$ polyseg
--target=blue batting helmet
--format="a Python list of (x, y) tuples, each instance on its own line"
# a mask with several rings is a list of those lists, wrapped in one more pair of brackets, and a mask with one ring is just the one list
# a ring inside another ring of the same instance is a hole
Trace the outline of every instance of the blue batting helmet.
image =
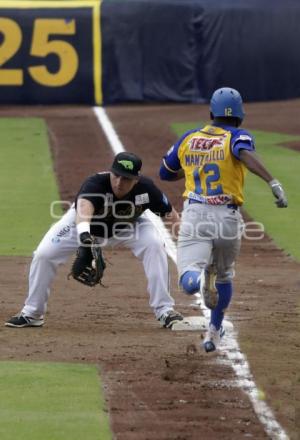
[(224, 87), (216, 90), (213, 94), (210, 103), (210, 110), (214, 118), (215, 117), (236, 117), (243, 120), (245, 114), (243, 110), (243, 102), (240, 93), (236, 90), (228, 87)]

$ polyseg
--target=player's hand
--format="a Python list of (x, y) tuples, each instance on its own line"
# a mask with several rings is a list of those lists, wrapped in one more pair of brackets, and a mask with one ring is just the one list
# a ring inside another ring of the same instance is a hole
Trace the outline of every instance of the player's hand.
[(90, 287), (92, 287), (97, 284), (101, 284), (101, 280), (106, 266), (105, 262), (103, 258), (101, 249), (94, 238), (88, 232), (84, 232), (80, 234), (80, 240), (81, 244), (78, 248), (77, 252), (76, 257), (72, 265), (70, 275), (76, 280)]
[(273, 195), (277, 199), (275, 202), (278, 208), (286, 208), (288, 205), (287, 197), (286, 197), (285, 193), (281, 184), (277, 179), (274, 179), (269, 182)]

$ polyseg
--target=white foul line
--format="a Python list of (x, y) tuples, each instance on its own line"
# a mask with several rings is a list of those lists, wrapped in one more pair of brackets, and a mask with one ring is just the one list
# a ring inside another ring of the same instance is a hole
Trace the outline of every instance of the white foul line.
[[(226, 346), (222, 351), (228, 359), (228, 363), (235, 372), (238, 379), (238, 385), (248, 396), (253, 406), (255, 413), (262, 424), (266, 432), (272, 440), (288, 440), (289, 438), (282, 427), (276, 420), (272, 411), (268, 406), (261, 398), (260, 393), (256, 385), (247, 360), (245, 355), (241, 351), (237, 340), (235, 330), (228, 331), (229, 335), (224, 337), (224, 341)], [(94, 107), (93, 110), (109, 142), (111, 147), (115, 154), (126, 150), (125, 149), (103, 107)], [(163, 237), (166, 243), (166, 247), (168, 254), (176, 265), (176, 248), (171, 236), (160, 218), (148, 210), (147, 215), (153, 222), (161, 236)], [(210, 311), (202, 307), (206, 319), (210, 319)]]

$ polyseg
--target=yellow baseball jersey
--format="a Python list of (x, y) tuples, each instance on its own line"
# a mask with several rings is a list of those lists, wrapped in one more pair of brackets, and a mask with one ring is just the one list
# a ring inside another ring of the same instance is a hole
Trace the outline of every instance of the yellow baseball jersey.
[(213, 205), (234, 204), (241, 205), (244, 200), (243, 191), (245, 175), (247, 170), (245, 166), (239, 159), (239, 153), (241, 149), (255, 150), (252, 136), (244, 130), (235, 128), (235, 127), (208, 125), (201, 129), (193, 130), (188, 132), (172, 147), (164, 158), (164, 164), (167, 169), (172, 172), (177, 172), (181, 167), (184, 171), (185, 175), (185, 190), (183, 194), (184, 197)]

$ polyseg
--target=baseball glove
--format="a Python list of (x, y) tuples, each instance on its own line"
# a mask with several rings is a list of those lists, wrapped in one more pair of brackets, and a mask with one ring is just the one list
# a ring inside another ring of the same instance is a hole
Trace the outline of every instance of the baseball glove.
[(70, 274), (74, 279), (86, 285), (91, 287), (97, 284), (101, 284), (101, 281), (106, 265), (102, 255), (102, 251), (101, 248), (95, 241), (89, 233), (81, 233), (80, 240), (82, 244), (78, 249), (76, 257), (72, 265)]

